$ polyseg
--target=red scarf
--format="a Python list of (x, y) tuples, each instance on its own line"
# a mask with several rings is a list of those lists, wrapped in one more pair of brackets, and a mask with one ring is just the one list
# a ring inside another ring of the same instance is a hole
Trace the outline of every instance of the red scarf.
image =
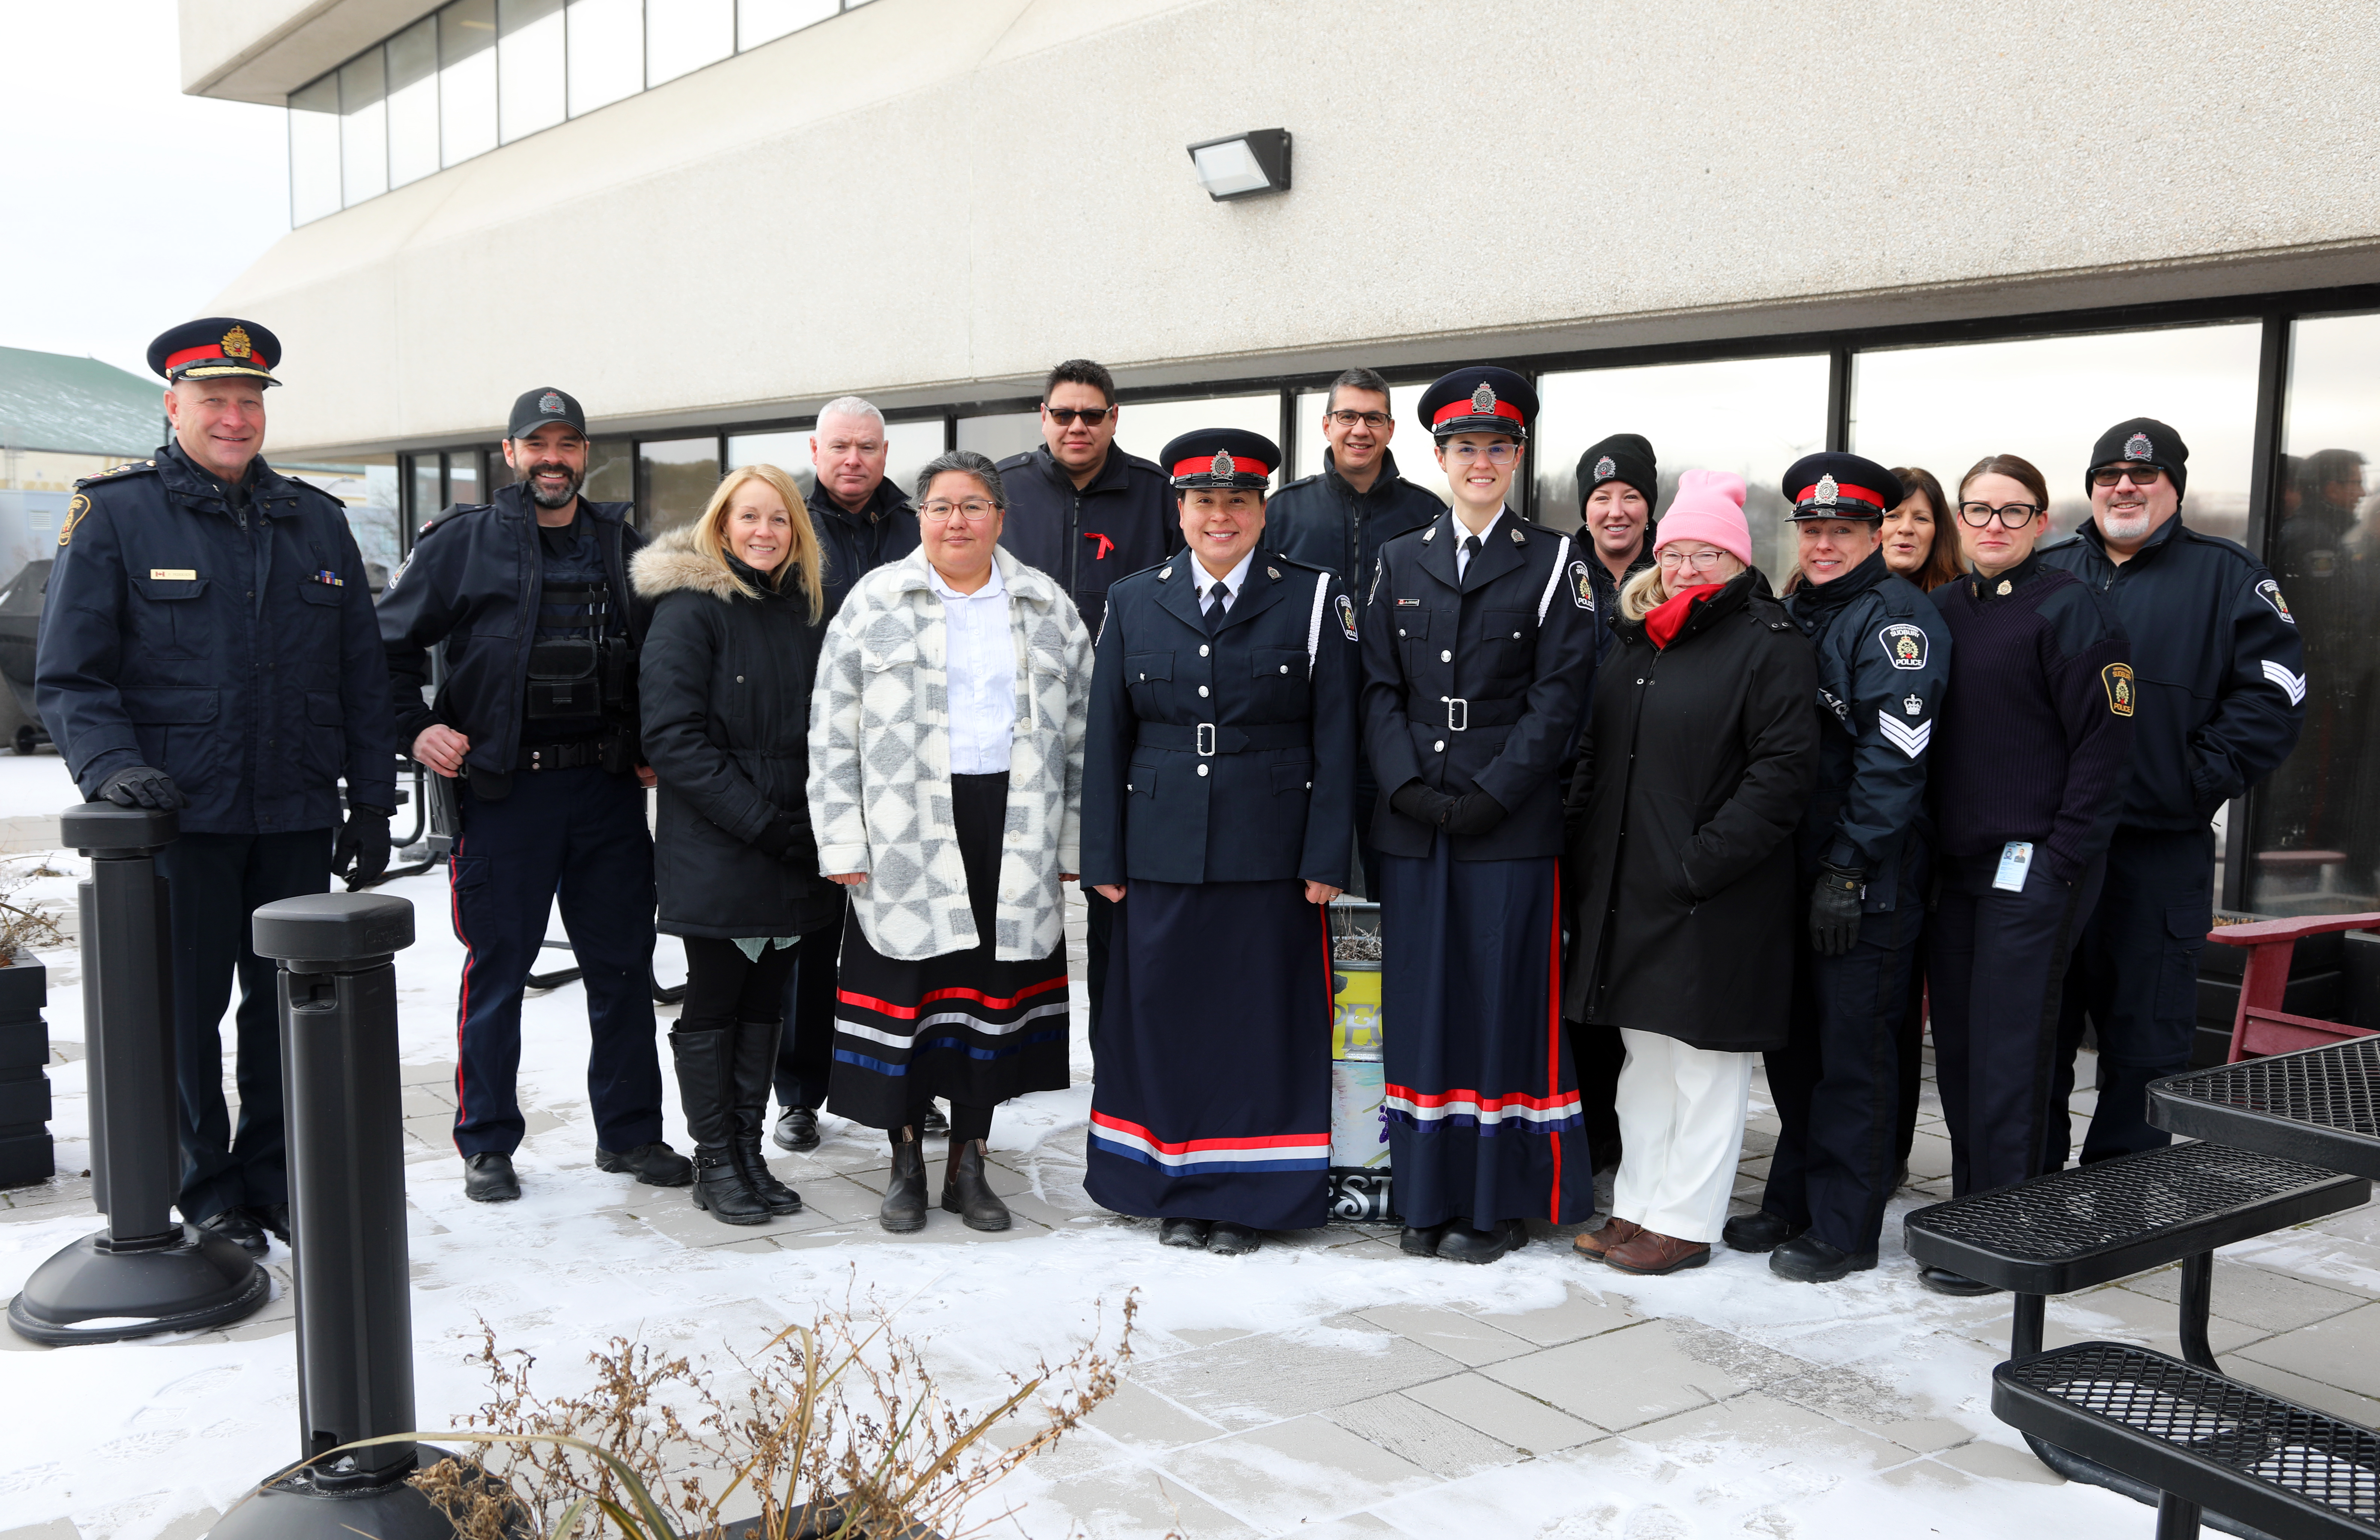
[(1664, 649), (1682, 627), (1694, 604), (1709, 600), (1722, 591), (1724, 584), (1706, 584), (1688, 588), (1648, 612), (1643, 620), (1645, 635), (1658, 649)]

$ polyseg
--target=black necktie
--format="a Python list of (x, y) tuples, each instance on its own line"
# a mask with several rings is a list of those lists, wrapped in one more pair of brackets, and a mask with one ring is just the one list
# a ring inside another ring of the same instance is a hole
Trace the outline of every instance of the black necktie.
[(1466, 576), (1469, 563), (1476, 560), (1482, 551), (1482, 543), (1478, 535), (1469, 535), (1464, 540), (1461, 548), (1464, 557), (1463, 566)]
[(1225, 603), (1229, 591), (1227, 584), (1219, 579), (1209, 590), (1211, 601), (1206, 615), (1207, 627), (1211, 636), (1219, 631), (1225, 617)]

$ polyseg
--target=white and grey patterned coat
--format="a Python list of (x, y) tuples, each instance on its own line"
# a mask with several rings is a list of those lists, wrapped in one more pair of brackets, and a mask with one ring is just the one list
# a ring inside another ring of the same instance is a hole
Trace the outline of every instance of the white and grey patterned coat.
[[(952, 813), (946, 626), (925, 555), (921, 551), (862, 576), (829, 627), (812, 700), (808, 794), (822, 874), (867, 873), (868, 880), (851, 890), (857, 921), (872, 947), (891, 960), (919, 961), (979, 945)], [(1026, 962), (1049, 956), (1063, 940), (1061, 874), (1079, 870), (1079, 802), (1092, 657), (1091, 640), (1073, 603), (1049, 576), (998, 549), (994, 557), (1008, 594), (1018, 680), (995, 924), (997, 959)]]

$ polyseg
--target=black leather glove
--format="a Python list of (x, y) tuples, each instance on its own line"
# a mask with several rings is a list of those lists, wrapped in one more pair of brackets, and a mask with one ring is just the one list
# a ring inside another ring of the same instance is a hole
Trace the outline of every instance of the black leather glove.
[(332, 860), (332, 874), (347, 881), (352, 889), (377, 881), (388, 869), (392, 850), (389, 811), (352, 804), (347, 817), (335, 836)]
[(1506, 809), (1487, 793), (1475, 791), (1455, 798), (1443, 825), (1449, 833), (1460, 836), (1475, 836), (1490, 831), (1506, 818)]
[(783, 861), (801, 854), (799, 847), (808, 830), (806, 823), (781, 810), (754, 840), (754, 847), (772, 859)]
[(1432, 789), (1417, 778), (1407, 782), (1391, 794), (1390, 805), (1393, 810), (1433, 828), (1444, 822), (1458, 800)]
[(1852, 950), (1857, 941), (1862, 916), (1862, 891), (1864, 880), (1864, 869), (1841, 867), (1829, 863), (1824, 865), (1812, 894), (1809, 922), (1812, 943), (1815, 951), (1826, 956), (1842, 956)]
[(93, 801), (104, 800), (125, 807), (137, 806), (161, 810), (177, 809), (188, 805), (188, 800), (164, 770), (147, 766), (131, 766), (112, 775), (103, 784)]

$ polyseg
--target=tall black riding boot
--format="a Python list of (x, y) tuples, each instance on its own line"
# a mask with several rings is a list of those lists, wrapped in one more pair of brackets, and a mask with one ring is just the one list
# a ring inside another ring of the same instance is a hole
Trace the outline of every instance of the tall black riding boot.
[(736, 1023), (734, 1075), (735, 1158), (748, 1187), (772, 1214), (790, 1215), (801, 1211), (802, 1201), (796, 1193), (775, 1177), (769, 1169), (761, 1143), (782, 1025), (778, 1020), (758, 1022), (743, 1021)]
[(670, 1038), (686, 1121), (695, 1145), (693, 1202), (724, 1224), (746, 1225), (766, 1223), (771, 1211), (750, 1189), (738, 1168), (734, 1146), (735, 1027), (729, 1023), (673, 1029)]
[(905, 1234), (924, 1228), (927, 1216), (927, 1184), (923, 1153), (914, 1125), (900, 1131), (902, 1137), (893, 1145), (891, 1175), (880, 1209), (880, 1221), (884, 1231)]

